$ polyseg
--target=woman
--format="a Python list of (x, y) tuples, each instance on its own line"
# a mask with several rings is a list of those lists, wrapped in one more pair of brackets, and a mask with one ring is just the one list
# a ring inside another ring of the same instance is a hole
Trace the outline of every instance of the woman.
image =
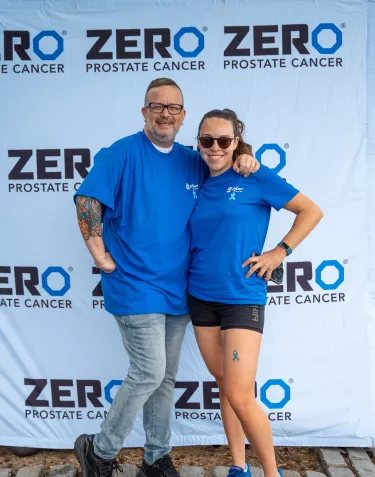
[[(202, 157), (211, 173), (200, 189), (196, 207), (190, 219), (192, 258), (189, 274), (188, 288), (190, 309), (196, 337), (203, 358), (209, 371), (216, 379), (220, 393), (220, 402), (224, 426), (234, 465), (230, 468), (229, 475), (238, 477), (251, 475), (249, 467), (245, 462), (245, 434), (262, 465), (265, 477), (279, 477), (273, 445), (271, 428), (267, 417), (255, 399), (254, 387), (264, 322), (264, 310), (266, 302), (266, 284), (272, 272), (313, 229), (323, 216), (321, 209), (312, 201), (262, 164), (258, 171), (246, 178), (238, 176), (232, 169), (233, 162), (239, 153), (251, 153), (251, 147), (245, 143), (242, 137), (244, 125), (230, 109), (212, 111), (204, 115), (199, 126), (198, 145)], [(271, 206), (277, 210), (283, 208), (297, 215), (290, 231), (272, 250), (262, 253), (270, 218)], [(262, 255), (250, 257), (254, 252)]]

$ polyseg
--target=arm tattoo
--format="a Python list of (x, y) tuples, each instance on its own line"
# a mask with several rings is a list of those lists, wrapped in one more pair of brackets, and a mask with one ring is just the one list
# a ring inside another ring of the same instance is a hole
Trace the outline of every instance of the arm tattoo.
[(76, 200), (76, 204), (78, 220), (79, 226), (83, 237), (86, 242), (91, 237), (102, 237), (102, 227), (101, 223), (102, 213), (102, 206), (100, 202), (93, 198), (82, 196), (78, 196)]

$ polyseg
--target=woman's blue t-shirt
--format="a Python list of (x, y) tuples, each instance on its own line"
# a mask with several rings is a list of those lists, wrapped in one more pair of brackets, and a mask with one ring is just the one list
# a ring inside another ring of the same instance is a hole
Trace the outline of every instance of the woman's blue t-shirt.
[(208, 301), (232, 304), (258, 304), (262, 305), (266, 303), (266, 281), (254, 273), (248, 280), (245, 276), (249, 268), (241, 268), (242, 263), (251, 256), (252, 252), (261, 253), (264, 245), (269, 224), (271, 207), (279, 210), (298, 193), (296, 189), (275, 173), (262, 164), (258, 171), (246, 178), (239, 175), (231, 168), (219, 176), (208, 177), (200, 188), (196, 205), (190, 221), (192, 255), (188, 281), (188, 293), (197, 298)]

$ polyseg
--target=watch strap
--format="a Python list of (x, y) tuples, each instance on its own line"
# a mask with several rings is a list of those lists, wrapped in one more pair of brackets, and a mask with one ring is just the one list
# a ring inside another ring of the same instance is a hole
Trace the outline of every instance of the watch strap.
[(288, 257), (292, 252), (293, 251), (292, 248), (285, 242), (282, 241), (278, 243), (278, 247), (279, 246), (284, 249)]

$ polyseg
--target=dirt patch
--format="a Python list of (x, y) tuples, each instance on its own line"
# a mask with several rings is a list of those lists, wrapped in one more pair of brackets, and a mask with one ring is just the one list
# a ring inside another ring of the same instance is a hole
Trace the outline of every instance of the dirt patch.
[[(200, 466), (207, 470), (211, 470), (216, 466), (227, 466), (231, 465), (231, 458), (227, 446), (188, 446), (184, 447), (175, 447), (171, 454), (175, 464), (178, 469), (184, 466)], [(42, 450), (33, 456), (23, 457), (19, 457), (12, 454), (7, 448), (0, 448), (0, 468), (8, 468), (17, 469), (32, 465), (43, 464), (47, 470), (58, 464), (71, 464), (78, 467), (74, 452), (69, 450)], [(302, 474), (307, 470), (322, 471), (320, 464), (318, 460), (315, 448), (287, 447), (276, 447), (276, 453), (278, 466), (283, 469), (296, 470)], [(118, 462), (123, 463), (134, 464), (140, 467), (143, 456), (143, 448), (122, 449), (118, 456)], [(259, 463), (252, 452), (251, 448), (247, 445), (246, 452), (247, 462), (254, 466), (259, 466)]]

